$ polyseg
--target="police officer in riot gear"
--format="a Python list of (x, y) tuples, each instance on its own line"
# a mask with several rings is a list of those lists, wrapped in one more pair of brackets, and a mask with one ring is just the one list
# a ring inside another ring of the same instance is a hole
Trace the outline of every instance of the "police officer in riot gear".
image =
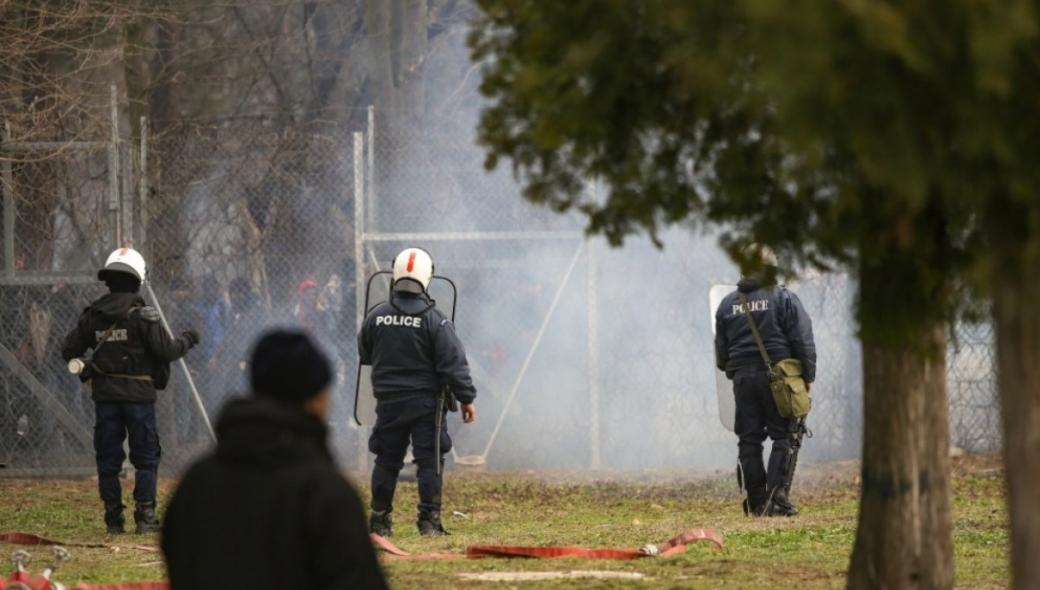
[[(97, 278), (108, 286), (110, 292), (94, 302), (81, 314), (77, 326), (65, 338), (62, 354), (70, 369), (91, 385), (96, 417), (94, 440), (100, 494), (105, 506), (104, 518), (109, 534), (124, 533), (122, 494), (119, 475), (124, 459), (123, 443), (128, 439), (130, 459), (135, 468), (136, 479), (133, 493), (136, 505), (134, 515), (138, 533), (159, 531), (159, 523), (156, 516), (156, 481), (161, 452), (156, 426), (155, 412), (156, 390), (164, 388), (169, 375), (169, 363), (180, 358), (200, 340), (197, 332), (190, 329), (177, 338), (171, 338), (161, 324), (157, 310), (145, 304), (138, 292), (146, 273), (145, 261), (139, 253), (129, 248), (122, 248), (112, 253)], [(82, 358), (91, 348), (93, 352), (89, 359)]]
[[(784, 418), (779, 412), (770, 387), (769, 375), (746, 312), (750, 312), (769, 357), (774, 363), (782, 359), (800, 360), (806, 389), (810, 390), (816, 371), (816, 353), (811, 320), (797, 296), (777, 282), (778, 269), (776, 255), (766, 247), (753, 245), (745, 252), (751, 260), (735, 292), (728, 295), (721, 303), (716, 313), (716, 349), (717, 365), (733, 382), (736, 405), (735, 432), (738, 436), (739, 460), (738, 475), (747, 494), (744, 504), (745, 512), (754, 515), (793, 516), (798, 513), (789, 496), (794, 467), (804, 430), (804, 420)], [(767, 437), (773, 441), (767, 470), (763, 460), (763, 443)]]
[[(376, 455), (371, 482), (372, 496), (370, 530), (384, 536), (391, 534), (393, 501), (398, 475), (403, 466), (410, 438), (417, 471), (419, 498), (418, 529), (423, 536), (446, 534), (440, 519), (443, 455), (451, 449), (451, 439), (442, 427), (444, 416), (437, 417), (438, 410), (446, 407), (438, 397), (449, 393), (460, 403), (464, 422), (471, 423), (476, 419), (475, 393), (463, 347), (454, 330), (453, 324), (435, 306), (427, 291), (433, 272), (433, 261), (427, 252), (418, 248), (410, 248), (401, 252), (393, 261), (393, 280), (389, 300), (379, 305), (367, 315), (358, 338), (359, 361), (372, 367), (371, 379), (376, 400), (376, 423), (370, 437), (369, 450)], [(440, 457), (436, 455), (438, 433), (440, 437)]]

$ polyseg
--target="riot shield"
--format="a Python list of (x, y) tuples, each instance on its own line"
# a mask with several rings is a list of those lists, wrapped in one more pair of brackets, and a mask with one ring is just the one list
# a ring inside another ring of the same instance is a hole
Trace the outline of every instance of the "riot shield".
[[(735, 431), (735, 399), (732, 384), (725, 374), (716, 367), (714, 368), (719, 420), (728, 431)], [(715, 314), (720, 304), (725, 297), (738, 288), (732, 285), (713, 285), (709, 293), (709, 305), (710, 323), (714, 339), (716, 329)], [(713, 368), (715, 364), (714, 358), (712, 364)]]
[[(354, 419), (358, 425), (374, 425), (376, 416), (375, 411), (376, 402), (371, 381), (371, 366), (359, 364), (356, 378), (354, 408)], [(457, 298), (457, 289), (454, 283), (446, 277), (434, 275), (427, 290), (439, 310), (454, 321)], [(363, 309), (366, 316), (375, 308), (389, 299), (392, 276), (392, 271), (380, 271), (373, 274), (367, 282)]]

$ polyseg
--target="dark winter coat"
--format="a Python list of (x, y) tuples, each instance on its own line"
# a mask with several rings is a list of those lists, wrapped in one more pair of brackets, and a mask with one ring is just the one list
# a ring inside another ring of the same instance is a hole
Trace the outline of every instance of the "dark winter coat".
[(460, 403), (466, 404), (474, 402), (476, 390), (472, 382), (464, 349), (454, 330), (453, 323), (437, 310), (427, 298), (409, 293), (395, 292), (391, 300), (376, 307), (366, 318), (358, 338), (359, 363), (372, 366), (372, 384), (375, 397), (380, 401), (393, 401), (438, 394), (445, 385), (451, 389)]
[(161, 544), (165, 556), (172, 588), (193, 590), (247, 588), (252, 590), (293, 588), (320, 589), (378, 589), (387, 588), (370, 542), (361, 503), (356, 493), (338, 471), (327, 447), (327, 427), (301, 408), (259, 398), (240, 398), (227, 403), (217, 423), (217, 450), (194, 464), (183, 478), (170, 503), (164, 521)]
[[(147, 305), (137, 293), (109, 293), (91, 304), (81, 315), (76, 327), (66, 336), (62, 349), (62, 357), (66, 362), (74, 358), (82, 358), (88, 350), (94, 349), (91, 366), (84, 375), (92, 380), (92, 397), (96, 401), (135, 402), (155, 402), (156, 388), (152, 381), (139, 378), (150, 378), (157, 373), (159, 364), (166, 364), (181, 358), (192, 346), (185, 337), (171, 338), (159, 321), (158, 313)], [(101, 345), (101, 337), (114, 326), (107, 340)]]
[(715, 345), (718, 368), (730, 374), (744, 366), (763, 366), (763, 361), (741, 303), (740, 292), (745, 295), (751, 307), (751, 314), (757, 326), (771, 361), (775, 363), (783, 359), (794, 358), (802, 362), (803, 379), (810, 383), (815, 380), (816, 368), (816, 352), (811, 319), (795, 294), (782, 286), (763, 287), (757, 279), (745, 278), (738, 284), (738, 290), (728, 295), (721, 303), (716, 313), (716, 332)]

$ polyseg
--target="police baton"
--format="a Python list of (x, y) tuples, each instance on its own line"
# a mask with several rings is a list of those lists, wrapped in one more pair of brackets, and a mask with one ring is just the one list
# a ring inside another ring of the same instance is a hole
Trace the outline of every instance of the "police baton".
[(437, 401), (435, 421), (435, 441), (434, 446), (437, 469), (437, 475), (441, 477), (442, 473), (441, 438), (441, 434), (444, 424), (444, 408), (448, 390), (444, 387), (438, 396)]
[[(215, 434), (191, 373), (183, 357), (181, 357), (178, 362), (186, 378), (195, 403), (205, 426), (210, 436), (211, 440), (216, 441)], [(155, 308), (158, 312), (162, 324), (171, 338), (175, 338), (175, 334), (171, 330), (161, 306), (149, 281), (144, 284)]]

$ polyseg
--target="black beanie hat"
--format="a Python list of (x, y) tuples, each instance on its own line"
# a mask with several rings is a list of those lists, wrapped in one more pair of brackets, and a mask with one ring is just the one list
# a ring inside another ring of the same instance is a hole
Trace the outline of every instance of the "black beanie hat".
[(329, 361), (323, 353), (303, 331), (276, 329), (264, 334), (258, 341), (253, 350), (250, 370), (251, 384), (254, 395), (291, 403), (302, 403), (318, 394), (332, 381), (333, 375)]

